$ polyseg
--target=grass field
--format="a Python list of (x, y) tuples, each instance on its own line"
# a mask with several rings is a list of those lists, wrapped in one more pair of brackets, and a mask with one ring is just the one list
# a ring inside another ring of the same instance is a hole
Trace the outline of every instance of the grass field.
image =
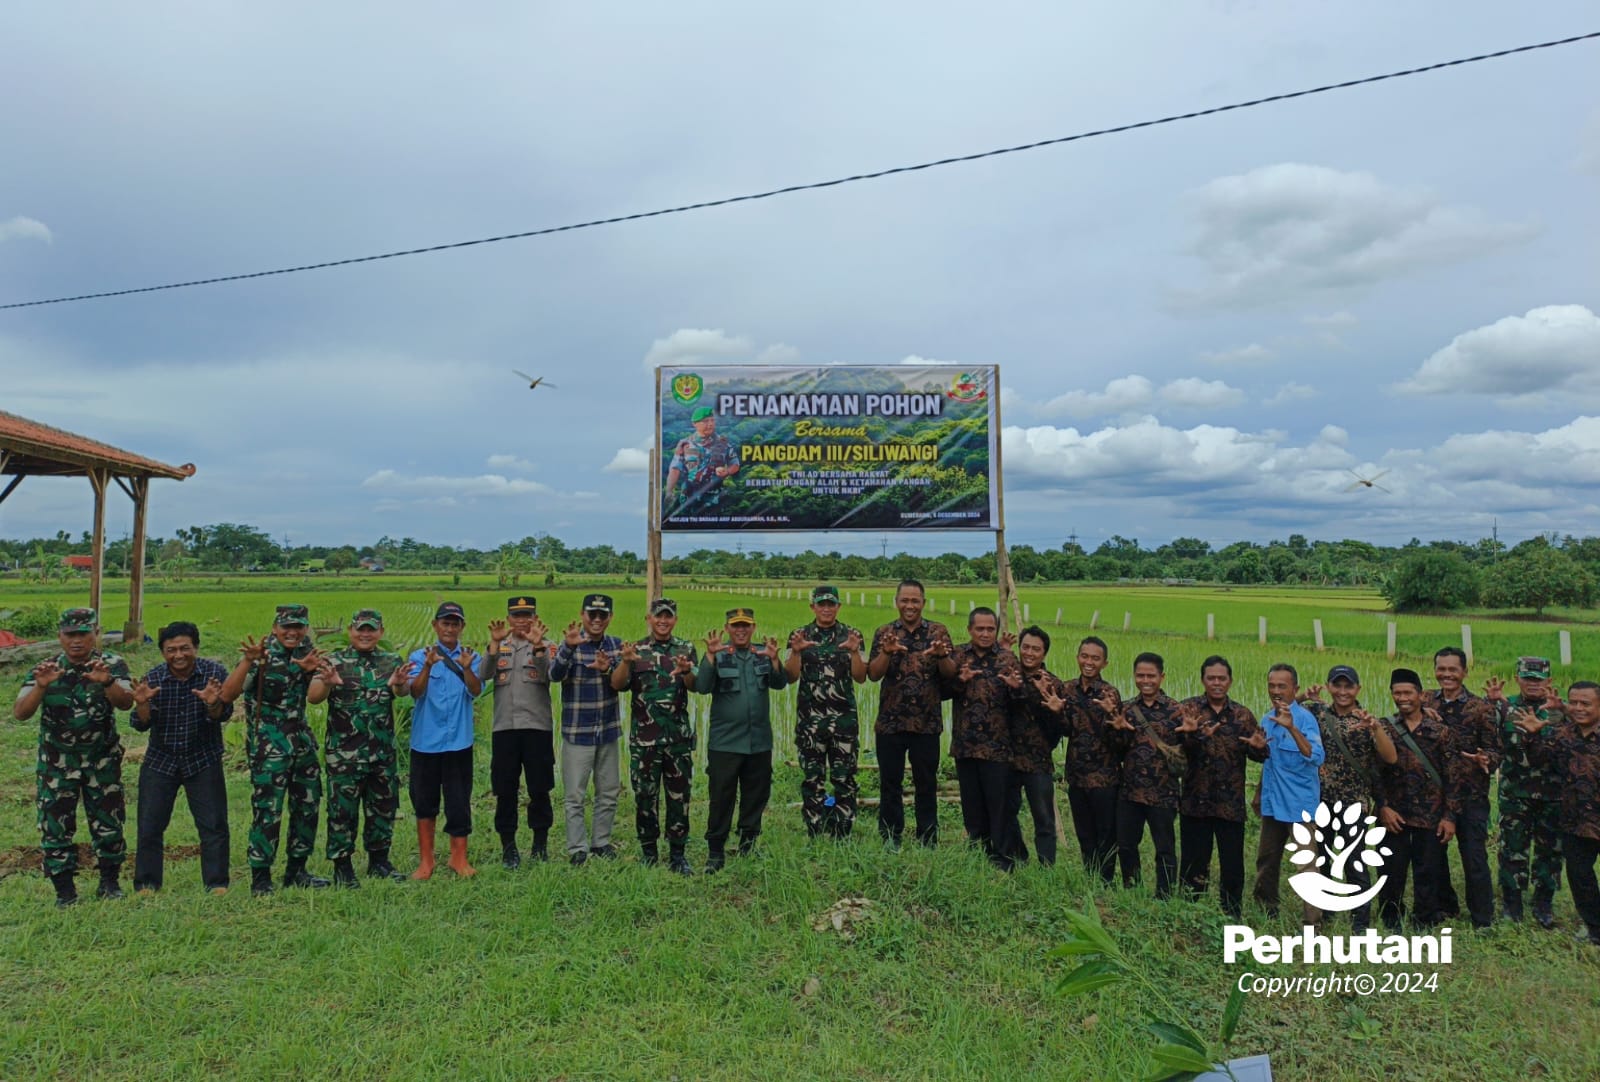
[[(1091, 891), (1069, 842), (1059, 866), (1002, 877), (959, 843), (959, 814), (943, 808), (940, 849), (887, 854), (874, 839), (869, 811), (849, 843), (808, 843), (797, 819), (798, 770), (780, 765), (760, 855), (734, 861), (724, 875), (683, 880), (637, 865), (627, 787), (617, 821), (625, 859), (612, 866), (499, 868), (490, 822), (486, 719), (480, 717), (474, 878), (249, 898), (243, 856), (249, 783), (241, 771), (230, 776), (235, 889), (223, 899), (201, 895), (194, 859), (170, 859), (163, 894), (57, 912), (39, 873), (7, 874), (38, 840), (32, 807), (33, 724), (0, 725), (0, 934), (10, 946), (0, 993), (0, 1077), (681, 1078), (1141, 1078), (1155, 1040), (1141, 1028), (1156, 1004), (1121, 986), (1062, 1001), (1050, 989), (1067, 965), (1044, 956), (1067, 936), (1066, 910), (1094, 905), (1201, 1033), (1215, 1032), (1224, 997), (1245, 966), (1224, 967), (1215, 901), (1158, 903), (1147, 891)], [(1441, 967), (1437, 993), (1248, 1001), (1234, 1053), (1270, 1052), (1278, 1079), (1600, 1078), (1600, 953), (1571, 942), (1575, 919), (1566, 890), (1557, 899), (1558, 932), (1501, 925), (1485, 937), (1457, 928), (1454, 964)], [(1351, 661), (1377, 686), (1387, 672), (1381, 600), (1361, 593), (1026, 588), (1031, 615), (1058, 637), (1052, 667), (1063, 674), (1095, 608), (1112, 651), (1111, 679), (1127, 689), (1131, 652), (1151, 647), (1168, 658), (1170, 692), (1194, 693), (1199, 660), (1214, 649), (1233, 658), (1239, 699), (1260, 708), (1267, 664), (1285, 658), (1320, 676), (1332, 662)], [(206, 654), (231, 660), (237, 639), (264, 631), (276, 601), (305, 600), (317, 625), (339, 623), (364, 604), (384, 608), (393, 640), (419, 642), (438, 598), (463, 602), (476, 638), (508, 593), (489, 582), (389, 578), (165, 588), (146, 597), (149, 628), (181, 616), (201, 624)], [(1475, 685), (1525, 651), (1554, 655), (1557, 627), (1572, 629), (1578, 674), (1598, 670), (1593, 626), (1474, 618)], [(753, 604), (764, 627), (782, 634), (809, 614), (791, 584), (754, 583), (717, 590), (678, 585), (682, 633), (698, 637), (733, 604)], [(1459, 641), (1459, 619), (1400, 618), (1401, 661), (1421, 665), (1436, 646)], [(868, 629), (890, 618), (889, 586), (854, 586), (844, 619)], [(849, 895), (872, 899), (871, 916), (846, 936), (815, 919)], [(940, 618), (962, 624), (968, 602), (993, 603), (980, 589), (930, 587)], [(81, 603), (83, 595), (0, 583), (0, 605)], [(583, 589), (533, 589), (550, 624), (575, 616)], [(619, 633), (642, 632), (643, 591), (617, 588)], [(395, 863), (414, 862), (414, 833), (403, 804)], [(197, 841), (181, 808), (167, 837), (169, 849)], [(785, 750), (793, 700), (783, 695), (775, 728)], [(135, 673), (157, 660), (151, 645), (128, 650)], [(1310, 619), (1322, 618), (1329, 650), (1312, 649)], [(107, 595), (106, 624), (120, 626), (119, 598)], [(1269, 645), (1256, 644), (1256, 616), (1269, 617)], [(704, 791), (696, 791), (692, 825), (704, 829)], [(130, 847), (137, 768), (128, 769)], [(1216, 613), (1218, 642), (1204, 640), (1205, 613)], [(1274, 976), (1315, 972), (1298, 965), (1269, 967)], [(1260, 930), (1273, 924), (1247, 905), (1246, 920)], [(15, 688), (20, 668), (0, 672)]]

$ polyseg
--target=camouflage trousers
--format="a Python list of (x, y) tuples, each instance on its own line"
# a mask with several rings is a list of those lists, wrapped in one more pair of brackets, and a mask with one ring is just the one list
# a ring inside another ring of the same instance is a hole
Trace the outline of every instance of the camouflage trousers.
[(79, 751), (66, 751), (47, 744), (40, 744), (36, 775), (36, 807), (45, 875), (50, 876), (77, 871), (77, 852), (73, 840), (76, 830), (78, 805), (82, 800), (92, 847), (99, 861), (119, 865), (127, 859), (124, 832), (125, 806), (121, 775), (123, 752), (119, 741), (110, 744)]
[(1499, 800), (1499, 837), (1498, 878), (1502, 893), (1519, 892), (1527, 888), (1530, 881), (1530, 847), (1532, 851), (1531, 876), (1533, 885), (1541, 892), (1555, 893), (1560, 885), (1562, 853), (1557, 818), (1559, 809), (1556, 801), (1509, 797), (1502, 795)]
[(322, 794), (321, 777), (316, 740), (309, 730), (282, 731), (273, 725), (257, 725), (248, 740), (252, 787), (251, 805), (252, 819), (248, 836), (247, 859), (251, 868), (271, 868), (277, 852), (286, 801), (289, 819), (288, 860), (304, 862), (313, 854)]
[[(802, 769), (802, 818), (809, 834), (828, 833), (841, 837), (848, 835), (852, 829), (857, 805), (858, 789), (856, 777), (859, 742), (858, 721), (854, 714), (830, 717), (801, 718), (797, 723), (795, 733), (796, 748)], [(831, 782), (833, 806), (829, 807), (828, 786)]]
[(666, 837), (670, 843), (683, 843), (689, 836), (689, 814), (693, 765), (692, 747), (686, 743), (642, 747), (630, 744), (630, 781), (635, 795), (637, 836), (642, 844), (655, 843), (662, 833), (658, 808), (663, 791), (665, 796)]
[(368, 852), (385, 851), (391, 847), (395, 820), (399, 805), (397, 768), (394, 759), (343, 764), (327, 772), (328, 803), (327, 813), (326, 856), (331, 861), (353, 856), (358, 817), (364, 808), (363, 848)]

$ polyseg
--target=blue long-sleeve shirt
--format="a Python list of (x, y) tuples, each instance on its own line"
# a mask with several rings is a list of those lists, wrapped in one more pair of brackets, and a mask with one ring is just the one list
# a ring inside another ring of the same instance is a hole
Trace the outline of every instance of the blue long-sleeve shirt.
[(1314, 815), (1320, 800), (1320, 767), (1325, 758), (1319, 724), (1312, 713), (1297, 703), (1291, 705), (1291, 713), (1295, 726), (1307, 740), (1311, 754), (1304, 755), (1287, 729), (1271, 719), (1272, 710), (1263, 715), (1260, 725), (1268, 740), (1268, 756), (1263, 767), (1261, 789), (1261, 815), (1285, 823), (1302, 822), (1302, 812)]

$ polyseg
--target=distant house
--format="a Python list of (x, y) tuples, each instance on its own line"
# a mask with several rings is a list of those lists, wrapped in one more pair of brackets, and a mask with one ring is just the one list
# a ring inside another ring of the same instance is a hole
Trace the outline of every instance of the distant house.
[(62, 558), (62, 565), (73, 570), (88, 572), (93, 569), (94, 559), (92, 555), (70, 555)]
[(363, 570), (374, 573), (380, 573), (386, 571), (382, 560), (375, 557), (364, 557), (359, 561), (359, 565)]

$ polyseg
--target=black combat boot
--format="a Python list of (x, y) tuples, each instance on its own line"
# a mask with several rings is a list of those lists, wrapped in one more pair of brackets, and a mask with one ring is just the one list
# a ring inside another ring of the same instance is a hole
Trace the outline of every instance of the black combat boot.
[(1519, 923), (1524, 919), (1524, 913), (1522, 893), (1520, 890), (1503, 890), (1502, 896), (1503, 901), (1502, 910), (1505, 919), (1512, 922)]
[(333, 883), (343, 888), (359, 888), (360, 884), (352, 865), (351, 857), (338, 858), (333, 862), (334, 868)]
[(368, 851), (368, 878), (385, 878), (398, 881), (404, 881), (407, 877), (395, 869), (389, 861), (389, 853), (388, 849)]
[(252, 877), (251, 892), (253, 896), (267, 896), (272, 894), (274, 890), (270, 868), (262, 868), (256, 867), (251, 869)]
[(529, 854), (530, 860), (537, 862), (544, 862), (548, 860), (548, 831), (535, 831), (534, 840)]
[(740, 841), (737, 850), (738, 855), (742, 857), (749, 856), (755, 851), (757, 835), (741, 835)]
[(725, 851), (720, 847), (713, 847), (709, 851), (705, 869), (706, 874), (713, 874), (725, 867)]
[(61, 908), (68, 908), (78, 903), (78, 897), (75, 882), (75, 871), (65, 871), (49, 877), (56, 891), (56, 907)]
[(658, 847), (656, 842), (648, 842), (646, 843), (641, 843), (641, 863), (645, 866), (652, 867), (657, 865), (659, 860)]
[(306, 870), (305, 861), (301, 860), (289, 860), (286, 864), (282, 886), (286, 888), (294, 887), (299, 888), (326, 888), (332, 885), (330, 880), (312, 875)]
[(1554, 927), (1553, 907), (1553, 894), (1541, 887), (1536, 887), (1534, 894), (1532, 908), (1534, 917), (1541, 927), (1548, 930)]
[(671, 872), (683, 876), (693, 876), (694, 870), (686, 859), (684, 842), (670, 843), (668, 867)]
[(100, 878), (96, 893), (97, 897), (104, 899), (119, 899), (124, 897), (124, 893), (120, 886), (119, 880), (121, 863), (106, 861), (100, 861), (99, 866)]
[(517, 847), (514, 834), (501, 834), (502, 846), (502, 866), (509, 871), (517, 871), (521, 866), (521, 857)]

